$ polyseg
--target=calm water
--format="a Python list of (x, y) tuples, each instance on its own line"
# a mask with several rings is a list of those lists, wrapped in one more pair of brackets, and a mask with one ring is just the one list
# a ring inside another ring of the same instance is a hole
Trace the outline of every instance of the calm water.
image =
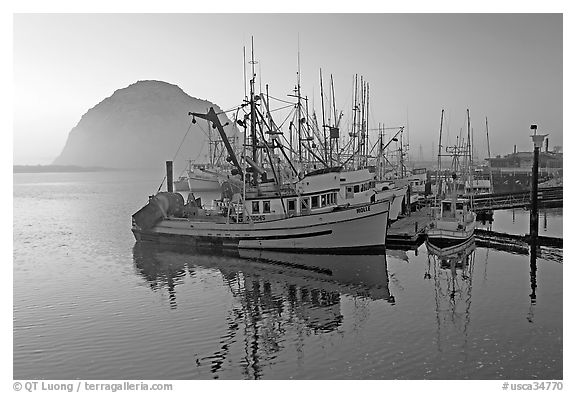
[[(562, 251), (542, 252), (531, 268), (530, 256), (472, 246), (457, 258), (442, 258), (428, 253), (425, 244), (416, 251), (388, 251), (386, 256), (318, 256), (252, 252), (239, 255), (221, 255), (136, 244), (130, 230), (131, 216), (157, 189), (161, 173), (14, 174), (14, 379), (256, 379), (562, 379), (562, 332)], [(513, 212), (497, 212), (493, 230), (527, 232), (528, 212), (520, 209)], [(546, 212), (546, 236), (562, 236), (562, 210)]]

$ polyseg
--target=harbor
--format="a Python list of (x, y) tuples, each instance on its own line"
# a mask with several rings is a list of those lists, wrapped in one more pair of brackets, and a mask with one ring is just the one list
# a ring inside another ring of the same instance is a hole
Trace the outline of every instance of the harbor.
[[(331, 378), (336, 371), (342, 378), (389, 379), (562, 379), (562, 249), (540, 247), (532, 282), (529, 248), (515, 249), (484, 245), (479, 236), (469, 258), (472, 263), (464, 272), (459, 261), (451, 271), (449, 264), (428, 251), (425, 244), (402, 249), (387, 248), (384, 255), (326, 255), (255, 251), (228, 251), (136, 243), (125, 222), (141, 201), (137, 197), (118, 203), (122, 195), (144, 193), (162, 171), (34, 174), (16, 175), (14, 208), (21, 213), (15, 218), (14, 279), (27, 281), (27, 287), (15, 287), (14, 360), (16, 379), (94, 378), (165, 379), (226, 379)], [(530, 213), (521, 208), (495, 211), (492, 231), (525, 235)], [(562, 238), (563, 209), (545, 209), (540, 212), (540, 235)], [(89, 243), (77, 244), (77, 240), (90, 237)], [(450, 296), (454, 284), (457, 292)]]
[[(50, 390), (149, 390), (196, 391), (210, 380), (316, 380), (335, 392), (350, 390), (341, 380), (371, 380), (381, 390), (396, 390), (409, 379), (417, 390), (513, 390), (553, 383), (556, 391), (568, 386), (565, 301), (564, 245), (563, 167), (570, 148), (563, 138), (563, 13), (391, 13), (373, 12), (251, 13), (249, 3), (243, 13), (131, 13), (17, 13), (13, 15), (14, 95), (12, 205), (11, 331), (12, 389), (34, 391), (39, 381)], [(240, 390), (269, 390), (269, 384), (241, 384)]]

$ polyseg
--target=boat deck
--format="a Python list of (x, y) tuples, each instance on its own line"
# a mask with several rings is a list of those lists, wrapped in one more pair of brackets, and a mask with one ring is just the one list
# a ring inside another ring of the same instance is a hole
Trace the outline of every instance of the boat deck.
[(430, 207), (424, 207), (418, 211), (412, 212), (410, 216), (403, 216), (389, 226), (387, 233), (387, 238), (386, 245), (390, 248), (403, 248), (413, 246), (418, 246), (424, 238), (426, 228), (431, 221), (430, 212)]

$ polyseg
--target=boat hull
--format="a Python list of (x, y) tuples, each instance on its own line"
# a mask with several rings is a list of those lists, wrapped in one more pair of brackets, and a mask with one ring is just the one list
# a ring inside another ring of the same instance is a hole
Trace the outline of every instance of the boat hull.
[(163, 219), (150, 230), (142, 230), (136, 226), (131, 229), (137, 240), (164, 243), (184, 243), (193, 246), (209, 246), (207, 247), (270, 250), (293, 252), (309, 251), (318, 252), (368, 252), (384, 250), (390, 201), (388, 200), (324, 213), (298, 216), (276, 220), (244, 223), (224, 222), (218, 223), (201, 220), (174, 218)]
[(188, 182), (188, 190), (192, 192), (207, 191), (216, 191), (220, 190), (221, 185), (217, 178), (211, 179), (201, 178), (190, 175)]
[(395, 221), (402, 212), (403, 203), (405, 200), (407, 193), (407, 186), (399, 188), (395, 188), (387, 190), (377, 191), (376, 196), (376, 200), (381, 200), (390, 198), (392, 200), (390, 209), (389, 218), (391, 221)]
[(432, 245), (438, 248), (445, 249), (453, 248), (465, 243), (471, 239), (474, 235), (474, 227), (475, 226), (471, 225), (465, 229), (459, 230), (453, 230), (433, 228), (429, 228), (427, 232), (427, 241)]
[(188, 181), (188, 179), (180, 179), (175, 181), (174, 182), (174, 190), (177, 191), (190, 191)]
[(462, 242), (449, 247), (439, 247), (429, 241), (426, 242), (426, 246), (429, 252), (434, 255), (443, 258), (447, 258), (457, 256), (461, 254), (468, 255), (475, 247), (475, 240), (474, 236), (472, 236), (466, 240)]

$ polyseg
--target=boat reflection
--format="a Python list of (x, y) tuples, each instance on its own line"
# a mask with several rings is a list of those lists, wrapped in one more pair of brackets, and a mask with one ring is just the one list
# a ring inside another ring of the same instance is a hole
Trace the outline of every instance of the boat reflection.
[(424, 276), (425, 279), (434, 279), (434, 295), (436, 307), (437, 331), (437, 341), (440, 352), (446, 347), (457, 345), (456, 340), (463, 339), (462, 346), (466, 347), (468, 338), (468, 329), (470, 325), (473, 275), (476, 247), (474, 237), (448, 252), (426, 243), (428, 254), (428, 260), (427, 269)]
[(176, 308), (177, 285), (186, 285), (186, 275), (193, 275), (200, 269), (217, 270), (234, 299), (234, 304), (225, 317), (226, 333), (219, 338), (220, 347), (211, 354), (196, 359), (198, 368), (208, 363), (215, 378), (225, 363), (233, 343), (244, 341), (245, 377), (250, 378), (260, 378), (263, 367), (272, 363), (285, 344), (287, 336), (297, 336), (302, 343), (309, 334), (324, 334), (336, 331), (343, 325), (342, 301), (344, 297), (352, 297), (356, 308), (366, 307), (373, 300), (395, 303), (394, 297), (389, 292), (386, 255), (319, 255), (243, 250), (230, 254), (215, 253), (209, 250), (196, 250), (192, 252), (172, 246), (162, 246), (138, 242), (133, 249), (134, 266), (153, 291), (168, 290), (171, 307)]

